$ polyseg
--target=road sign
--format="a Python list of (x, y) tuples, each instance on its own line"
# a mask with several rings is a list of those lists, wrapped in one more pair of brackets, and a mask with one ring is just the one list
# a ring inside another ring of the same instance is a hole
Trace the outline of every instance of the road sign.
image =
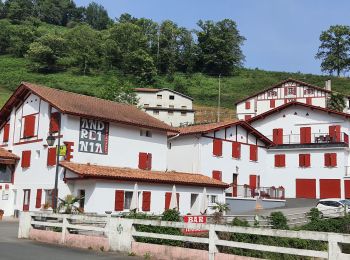
[(59, 152), (59, 156), (65, 156), (67, 152), (67, 147), (65, 145), (61, 145), (63, 146), (60, 146)]

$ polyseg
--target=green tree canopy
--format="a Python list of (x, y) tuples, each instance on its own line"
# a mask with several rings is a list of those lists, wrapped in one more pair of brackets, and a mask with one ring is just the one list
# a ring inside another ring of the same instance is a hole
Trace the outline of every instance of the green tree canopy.
[(137, 105), (138, 104), (138, 100), (135, 92), (128, 82), (119, 81), (115, 84), (104, 87), (100, 95), (101, 98), (117, 102), (122, 103), (133, 105)]
[(0, 29), (1, 27), (0, 34), (0, 54), (5, 54), (7, 50), (10, 46), (11, 25), (8, 20), (0, 20)]
[(231, 75), (232, 71), (242, 66), (244, 58), (241, 47), (245, 39), (244, 37), (240, 35), (235, 22), (229, 19), (225, 19), (218, 22), (200, 20), (197, 25), (199, 26), (201, 30), (197, 32), (199, 52), (199, 60), (200, 66), (206, 73), (213, 74)]
[(34, 8), (33, 1), (31, 0), (6, 0), (4, 6), (4, 10), (6, 17), (16, 22), (25, 20), (32, 16), (33, 16)]
[(14, 26), (16, 25), (11, 26), (8, 51), (12, 54), (18, 57), (23, 57), (26, 53), (30, 44), (38, 37), (37, 27), (33, 25), (33, 24), (29, 22), (26, 22), (19, 25)]
[(322, 59), (321, 66), (322, 71), (332, 74), (335, 71), (338, 77), (342, 71), (346, 71), (350, 69), (350, 27), (342, 25), (336, 25), (330, 27), (327, 31), (323, 31), (320, 36), (321, 44), (315, 57), (317, 59)]
[(106, 29), (111, 22), (111, 19), (109, 18), (107, 10), (101, 5), (98, 4), (94, 2), (91, 2), (86, 9), (86, 21), (91, 27), (95, 29), (100, 30)]

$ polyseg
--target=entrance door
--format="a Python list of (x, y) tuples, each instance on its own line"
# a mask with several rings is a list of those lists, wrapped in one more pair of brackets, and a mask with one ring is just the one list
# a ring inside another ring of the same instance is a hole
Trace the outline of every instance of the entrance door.
[(238, 174), (233, 174), (232, 190), (232, 197), (237, 197), (238, 189), (237, 184), (238, 186)]
[(23, 211), (29, 211), (30, 201), (30, 189), (24, 189), (26, 190), (22, 190), (24, 191), (23, 206)]
[(321, 179), (319, 180), (320, 186), (320, 199), (333, 198), (340, 198), (341, 196), (341, 180), (339, 179)]
[(315, 199), (316, 197), (316, 179), (296, 179), (296, 198), (302, 198)]

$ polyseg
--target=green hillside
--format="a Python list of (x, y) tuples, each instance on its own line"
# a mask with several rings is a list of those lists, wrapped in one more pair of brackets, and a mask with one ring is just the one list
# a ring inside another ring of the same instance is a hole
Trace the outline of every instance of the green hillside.
[[(41, 84), (70, 91), (91, 95), (98, 96), (104, 86), (116, 84), (118, 79), (126, 80), (133, 86), (137, 86), (135, 79), (114, 73), (97, 73), (86, 76), (76, 73), (73, 69), (63, 72), (48, 74), (42, 74), (31, 71), (27, 60), (23, 58), (13, 58), (12, 56), (4, 55), (0, 57), (0, 104), (2, 105), (7, 99), (12, 91), (23, 81)], [(307, 74), (296, 73), (274, 72), (260, 70), (242, 69), (237, 76), (227, 77), (221, 78), (222, 100), (222, 107), (232, 108), (234, 102), (280, 81), (290, 77), (321, 86), (324, 86), (324, 81), (330, 77)], [(157, 76), (156, 81), (151, 87), (183, 88), (187, 90), (188, 94), (194, 98), (197, 105), (216, 106), (217, 102), (218, 84), (218, 78), (208, 76), (198, 73), (188, 75), (177, 73), (172, 80), (165, 76)], [(350, 79), (332, 77), (332, 89), (345, 94), (350, 95)]]

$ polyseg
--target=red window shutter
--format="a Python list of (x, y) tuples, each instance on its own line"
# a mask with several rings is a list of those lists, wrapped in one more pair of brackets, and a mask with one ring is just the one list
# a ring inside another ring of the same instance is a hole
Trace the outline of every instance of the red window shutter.
[(251, 105), (250, 107), (250, 101), (246, 101), (248, 102), (245, 102), (245, 109), (250, 109)]
[(26, 138), (33, 137), (35, 134), (35, 115), (29, 115), (31, 116), (26, 116), (24, 119), (24, 128), (23, 137)]
[(50, 132), (53, 133), (59, 132), (60, 116), (61, 115), (57, 112), (53, 113), (52, 112), (50, 119)]
[(280, 155), (275, 155), (275, 167), (285, 167), (285, 154), (278, 154)]
[(11, 125), (7, 124), (4, 126), (3, 135), (3, 142), (8, 142), (9, 140), (9, 134), (10, 126)]
[(274, 157), (275, 163), (274, 162), (275, 167), (280, 167), (280, 159), (279, 155), (275, 155)]
[(152, 154), (148, 153), (150, 154), (147, 154), (147, 170), (151, 170), (152, 168)]
[(142, 211), (146, 212), (150, 211), (151, 197), (151, 192), (147, 191), (145, 191), (143, 192), (142, 201)]
[(139, 169), (147, 170), (148, 168), (148, 155), (149, 154), (140, 152), (139, 155), (139, 166), (138, 164)]
[(288, 95), (288, 88), (286, 86), (284, 89), (284, 94), (285, 96)]
[(250, 115), (245, 115), (245, 121), (246, 121), (252, 118), (252, 116)]
[(276, 144), (283, 144), (283, 129), (281, 128), (276, 128), (278, 129), (273, 129), (273, 142)]
[(341, 138), (341, 126), (339, 125), (332, 125), (334, 126), (329, 126), (329, 134), (332, 139), (333, 142), (340, 142)]
[(213, 155), (216, 156), (222, 156), (222, 140), (214, 139), (213, 142)]
[(66, 156), (65, 155), (65, 160), (69, 162), (72, 158), (73, 160), (73, 156), (72, 153), (74, 152), (73, 148), (74, 144), (74, 142), (64, 142), (65, 146), (66, 144), (67, 149)]
[(250, 175), (249, 178), (249, 185), (251, 189), (255, 189), (257, 186), (257, 176), (255, 175)]
[(36, 203), (35, 207), (37, 208), (41, 208), (42, 193), (42, 189), (37, 189), (36, 199)]
[(311, 97), (307, 97), (306, 100), (306, 104), (311, 105), (312, 105), (312, 98)]
[(337, 154), (335, 153), (331, 153), (330, 156), (330, 166), (332, 167), (336, 167), (337, 165)]
[(179, 200), (180, 194), (178, 193), (176, 194), (177, 200), (177, 207), (178, 205), (177, 209), (179, 210), (179, 205), (180, 207)]
[(325, 153), (324, 156), (324, 166), (328, 167), (331, 166), (330, 154), (329, 153)]
[(303, 154), (299, 154), (299, 167), (304, 167), (305, 162), (304, 157), (304, 155)]
[(212, 172), (212, 178), (217, 180), (222, 181), (222, 172), (220, 171), (215, 170), (213, 171)]
[(310, 167), (311, 165), (311, 155), (309, 154), (304, 154), (304, 158), (305, 164), (304, 162), (304, 167)]
[(48, 151), (47, 165), (49, 166), (53, 166), (56, 165), (56, 148), (49, 148)]
[(31, 151), (22, 151), (22, 155), (21, 166), (23, 168), (28, 168), (30, 167), (31, 157)]
[(256, 145), (250, 145), (250, 160), (253, 161), (257, 161), (258, 159), (258, 150)]
[(270, 100), (270, 108), (275, 108), (275, 100)]
[(232, 157), (238, 159), (241, 157), (241, 143), (237, 142), (233, 142), (232, 145)]
[(115, 211), (123, 211), (124, 209), (124, 191), (122, 190), (116, 190), (115, 193)]
[(306, 144), (311, 143), (311, 127), (301, 127), (300, 130), (300, 143), (302, 144)]
[(166, 192), (165, 195), (165, 210), (168, 210), (170, 206), (171, 194), (171, 192)]

